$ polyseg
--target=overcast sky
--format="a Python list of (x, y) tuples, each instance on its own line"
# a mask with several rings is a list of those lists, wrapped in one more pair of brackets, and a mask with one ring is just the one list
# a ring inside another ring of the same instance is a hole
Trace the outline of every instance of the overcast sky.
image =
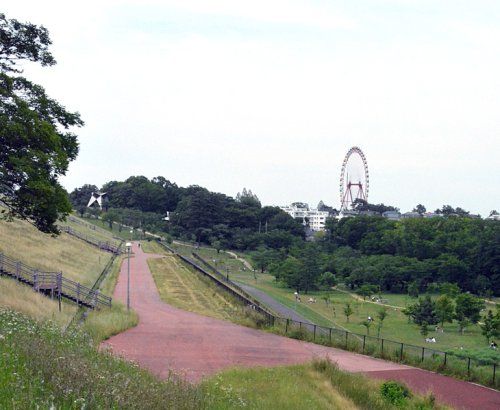
[(405, 211), (422, 202), (431, 211), (445, 203), (483, 214), (500, 207), (500, 1), (421, 0), (351, 1), (187, 1), (96, 1), (74, 2), (3, 0), (1, 9), (8, 17), (45, 25), (51, 34), (57, 66), (49, 68), (27, 67), (25, 75), (42, 85), (69, 109), (79, 111), (87, 125), (78, 131), (81, 153), (62, 182), (68, 190), (89, 182), (99, 186), (110, 180), (122, 180), (131, 175), (162, 176), (182, 186), (196, 184), (233, 196), (245, 186), (257, 194), (264, 204), (285, 204), (299, 200), (315, 206), (319, 200), (339, 208), (339, 176), (343, 158), (350, 147), (356, 145), (364, 151), (370, 171), (370, 202), (392, 204)]

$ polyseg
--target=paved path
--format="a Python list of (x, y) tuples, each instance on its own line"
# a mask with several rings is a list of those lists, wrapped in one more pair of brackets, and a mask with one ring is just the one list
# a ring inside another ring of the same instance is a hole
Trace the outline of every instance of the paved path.
[(288, 307), (277, 301), (266, 293), (249, 285), (239, 282), (234, 282), (240, 287), (259, 301), (270, 308), (273, 311), (277, 313), (279, 317), (288, 318), (305, 323), (312, 324), (312, 322), (300, 315), (294, 310)]
[[(363, 372), (374, 377), (386, 379), (396, 379), (404, 381), (415, 391), (425, 393), (431, 389), (438, 400), (448, 403), (458, 408), (494, 410), (500, 409), (500, 393), (473, 384), (451, 379), (437, 374), (336, 349), (312, 344), (275, 335), (177, 309), (161, 301), (146, 261), (147, 257), (162, 257), (158, 255), (147, 255), (134, 244), (133, 248), (134, 256), (131, 260), (131, 306), (139, 315), (139, 325), (113, 337), (103, 344), (124, 357), (134, 361), (161, 377), (167, 377), (171, 369), (191, 381), (196, 382), (225, 368), (233, 366), (269, 366), (294, 364), (307, 362), (316, 357), (327, 357), (336, 362), (342, 369), (353, 372)], [(122, 267), (114, 296), (117, 300), (126, 301), (127, 262)]]

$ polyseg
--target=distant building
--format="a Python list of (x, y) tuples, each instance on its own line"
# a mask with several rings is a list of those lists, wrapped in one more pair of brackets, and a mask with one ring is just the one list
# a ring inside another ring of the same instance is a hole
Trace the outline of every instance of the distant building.
[(401, 213), (398, 211), (386, 211), (382, 213), (382, 216), (390, 220), (394, 220), (397, 221), (401, 219)]
[(280, 208), (291, 216), (295, 219), (301, 219), (303, 224), (313, 231), (320, 231), (324, 230), (325, 226), (326, 219), (330, 216), (328, 211), (320, 211), (316, 209), (312, 209), (305, 203), (295, 202), (288, 206), (281, 206)]
[(443, 215), (432, 212), (427, 212), (423, 214), (424, 219), (425, 218), (429, 218), (442, 217), (442, 216)]
[(499, 221), (500, 219), (500, 214), (493, 214), (495, 213), (492, 214), (486, 218), (484, 218), (488, 220), (492, 220)]
[(421, 214), (417, 212), (407, 212), (403, 214), (400, 216), (404, 219), (418, 218), (422, 218), (422, 214)]

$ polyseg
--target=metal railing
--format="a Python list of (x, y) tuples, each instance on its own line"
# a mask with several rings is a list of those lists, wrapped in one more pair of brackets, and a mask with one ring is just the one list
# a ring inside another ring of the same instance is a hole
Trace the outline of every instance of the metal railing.
[[(360, 334), (341, 329), (317, 325), (311, 322), (303, 322), (277, 316), (257, 301), (235, 283), (196, 253), (192, 252), (193, 257), (215, 274), (210, 277), (237, 290), (243, 296), (248, 303), (254, 304), (264, 310), (269, 324), (289, 337), (302, 338), (321, 344), (333, 346), (363, 354), (434, 370), (442, 373), (449, 374), (479, 382), (483, 384), (498, 388), (500, 383), (497, 372), (500, 362), (488, 360), (482, 360), (453, 352), (444, 352), (430, 347), (420, 346), (373, 336)], [(199, 270), (206, 271), (187, 258), (179, 254), (169, 247), (165, 247)]]
[(482, 360), (453, 352), (447, 352), (428, 347), (415, 345), (374, 336), (360, 334), (341, 329), (302, 322), (287, 318), (274, 317), (274, 327), (291, 337), (309, 340), (321, 344), (333, 346), (363, 354), (412, 365), (433, 370), (441, 373), (448, 374), (484, 384), (499, 389), (500, 383), (497, 372), (500, 362), (489, 359)]
[(52, 297), (57, 297), (59, 300), (63, 297), (76, 303), (91, 308), (98, 308), (102, 306), (111, 307), (112, 299), (95, 289), (91, 289), (79, 283), (64, 277), (61, 272), (43, 272), (27, 265), (22, 262), (9, 257), (0, 252), (0, 275), (6, 275), (30, 286), (36, 291)]
[[(224, 289), (241, 301), (263, 315), (271, 326), (274, 320), (275, 316), (270, 310), (250, 295), (235, 283), (230, 280), (219, 272), (213, 273), (206, 270), (190, 259), (182, 255), (161, 241), (159, 243), (166, 249), (178, 257), (183, 261), (210, 279), (216, 284)], [(202, 261), (202, 258), (197, 257)], [(196, 255), (194, 252), (192, 256)]]
[(121, 246), (121, 242), (120, 244), (113, 243), (108, 241), (102, 241), (92, 236), (87, 235), (77, 231), (72, 228), (68, 226), (60, 226), (60, 231), (67, 233), (80, 239), (92, 245), (97, 247), (102, 250), (116, 254), (122, 254)]

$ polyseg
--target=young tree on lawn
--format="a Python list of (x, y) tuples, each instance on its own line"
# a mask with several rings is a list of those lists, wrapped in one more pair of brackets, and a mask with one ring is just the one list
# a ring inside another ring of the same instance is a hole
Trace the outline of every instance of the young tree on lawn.
[(452, 323), (454, 316), (455, 308), (452, 299), (446, 294), (439, 297), (436, 302), (436, 312), (439, 319), (443, 328), (446, 321), (447, 322)]
[(388, 314), (388, 312), (386, 308), (383, 308), (379, 310), (377, 314), (378, 321), (377, 330), (377, 337), (380, 337), (380, 334), (383, 323)]
[(372, 324), (373, 323), (372, 320), (366, 320), (361, 323), (366, 328), (367, 334), (368, 335), (370, 334), (369, 331)]
[(496, 337), (500, 337), (500, 314), (493, 315), (493, 311), (489, 310), (481, 325), (482, 333), (485, 337), (489, 343), (492, 338)]
[(427, 336), (429, 332), (428, 327), (428, 323), (424, 321), (424, 322), (421, 323), (420, 328), (420, 332), (422, 336), (427, 337)]
[(436, 313), (436, 305), (434, 301), (428, 296), (424, 297), (426, 298), (422, 298), (411, 308), (413, 309), (412, 314), (413, 319), (416, 324), (421, 325), (425, 322), (428, 325), (433, 325), (438, 324), (439, 320)]
[(459, 323), (459, 329), (461, 334), (469, 322), (474, 324), (478, 322), (480, 318), (480, 313), (484, 306), (484, 301), (470, 294), (466, 293), (462, 293), (456, 297), (455, 318)]
[(349, 323), (349, 317), (353, 314), (353, 310), (350, 303), (348, 302), (347, 302), (344, 307), (343, 312), (344, 310), (344, 316), (345, 314), (347, 323)]
[(42, 87), (21, 76), (22, 70), (18, 65), (21, 60), (39, 63), (43, 66), (53, 66), (56, 62), (49, 50), (51, 42), (47, 28), (29, 23), (23, 23), (13, 19), (8, 19), (0, 12), (0, 203), (7, 209), (1, 211), (3, 218), (10, 219), (16, 217), (30, 221), (41, 231), (55, 234), (59, 232), (55, 222), (70, 213), (72, 208), (66, 192), (59, 182), (59, 177), (66, 174), (69, 163), (75, 159), (78, 153), (78, 144), (76, 135), (69, 131), (74, 126), (78, 127), (84, 125), (78, 113), (69, 112), (55, 100), (50, 98)]

